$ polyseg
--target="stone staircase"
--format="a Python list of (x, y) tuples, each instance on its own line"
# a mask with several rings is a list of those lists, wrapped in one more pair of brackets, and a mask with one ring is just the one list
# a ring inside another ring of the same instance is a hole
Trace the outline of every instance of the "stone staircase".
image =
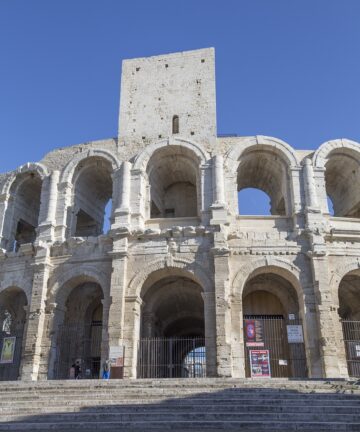
[(280, 379), (265, 380), (233, 379), (175, 379), (171, 380), (118, 380), (102, 381), (94, 380), (31, 382), (0, 382), (0, 431), (127, 431), (214, 431), (218, 430), (259, 431), (360, 431), (360, 383), (353, 381), (303, 381)]

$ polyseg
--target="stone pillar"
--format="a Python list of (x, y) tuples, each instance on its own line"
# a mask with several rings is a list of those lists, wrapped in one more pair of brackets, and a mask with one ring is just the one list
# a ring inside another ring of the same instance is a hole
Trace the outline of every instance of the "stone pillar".
[(51, 267), (49, 248), (38, 248), (33, 265), (33, 282), (28, 323), (25, 337), (26, 341), (22, 359), (22, 365), (21, 376), (23, 380), (38, 380), (39, 369), (42, 353), (42, 345), (45, 328), (45, 305), (47, 290), (47, 284)]
[(301, 190), (300, 182), (301, 168), (297, 167), (294, 167), (290, 169), (291, 180), (289, 181), (290, 195), (292, 198), (292, 209), (286, 209), (294, 215), (296, 215), (300, 213), (302, 209)]
[(110, 302), (110, 298), (108, 297), (106, 298), (101, 300), (102, 306), (103, 306), (102, 315), (102, 326), (101, 349), (101, 355), (100, 366), (102, 372), (102, 366), (105, 361), (109, 358), (109, 318)]
[(127, 378), (137, 378), (137, 364), (138, 344), (140, 337), (140, 329), (141, 313), (142, 301), (140, 297), (137, 296), (125, 297), (126, 307), (125, 305), (125, 318), (126, 325), (124, 329), (125, 360), (124, 377)]
[(10, 194), (4, 194), (0, 195), (0, 248), (6, 249), (7, 247), (8, 240), (6, 230), (6, 214), (8, 207), (10, 199), (11, 199)]
[(232, 299), (231, 304), (231, 317), (232, 349), (232, 356), (233, 372), (232, 376), (235, 378), (245, 378), (245, 351), (244, 340), (243, 321), (242, 300), (241, 296)]
[(59, 171), (53, 171), (52, 174), (44, 179), (42, 187), (41, 198), (41, 209), (39, 218), (38, 235), (37, 241), (45, 241), (52, 242), (54, 239), (54, 232), (56, 224), (56, 209), (57, 205), (58, 185), (60, 173)]
[(212, 251), (214, 258), (215, 290), (216, 331), (216, 338), (217, 370), (217, 375), (221, 377), (231, 377), (232, 375), (231, 331), (231, 324), (230, 309), (228, 301), (229, 299), (229, 266), (228, 262), (229, 256), (229, 250), (224, 247), (214, 247)]
[(346, 365), (345, 350), (340, 350), (338, 344), (337, 339), (338, 335), (342, 332), (340, 319), (338, 315), (337, 308), (333, 301), (330, 285), (328, 270), (328, 260), (326, 255), (318, 255), (312, 254), (312, 266), (318, 323), (319, 333), (320, 357), (323, 370), (323, 378), (344, 378), (348, 377)]
[(73, 215), (71, 214), (72, 200), (72, 191), (73, 185), (67, 182), (63, 182), (58, 184), (57, 218), (55, 232), (55, 240), (62, 241), (66, 239), (67, 235), (71, 235), (71, 223), (73, 219)]
[(223, 155), (216, 155), (213, 159), (212, 181), (213, 199), (213, 204), (211, 205), (212, 215), (211, 224), (221, 224), (226, 223), (227, 217), (227, 212), (225, 208), (225, 197), (224, 182)]
[(151, 216), (146, 214), (146, 202), (149, 198), (147, 192), (147, 174), (143, 170), (137, 169), (131, 169), (131, 191), (130, 196), (131, 218), (131, 225), (133, 229), (137, 229), (142, 230), (145, 224), (145, 220)]
[(206, 163), (200, 166), (200, 184), (197, 185), (197, 191), (198, 207), (200, 211), (201, 223), (205, 226), (209, 224), (211, 215), (211, 207), (213, 199), (212, 182), (212, 169), (211, 165)]
[(319, 210), (318, 200), (317, 197), (315, 181), (313, 169), (312, 164), (310, 159), (306, 158), (304, 164), (304, 183), (305, 199), (306, 205), (308, 210), (315, 210), (315, 209)]
[(113, 194), (113, 204), (114, 228), (121, 226), (124, 227), (130, 227), (130, 205), (131, 183), (131, 163), (125, 160), (122, 164), (121, 168), (114, 173), (113, 178), (114, 191)]
[(216, 359), (217, 361), (216, 348), (216, 322), (215, 299), (215, 292), (205, 292), (202, 294), (204, 302), (204, 310), (205, 332), (206, 361), (206, 377), (217, 377)]
[(118, 236), (114, 238), (114, 246), (113, 251), (108, 253), (112, 258), (112, 268), (108, 318), (108, 351), (107, 355), (112, 356), (112, 352), (116, 352), (119, 348), (123, 346), (124, 314), (124, 301), (126, 290), (128, 257), (127, 252), (127, 237), (122, 236)]

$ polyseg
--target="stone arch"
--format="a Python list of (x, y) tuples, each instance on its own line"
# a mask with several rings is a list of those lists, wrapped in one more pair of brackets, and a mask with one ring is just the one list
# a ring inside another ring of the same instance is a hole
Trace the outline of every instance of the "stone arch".
[(67, 271), (63, 272), (59, 271), (59, 275), (57, 271), (49, 280), (48, 299), (48, 303), (56, 303), (60, 300), (64, 300), (74, 287), (83, 282), (93, 282), (99, 284), (103, 292), (105, 298), (109, 293), (109, 284), (110, 282), (107, 274), (101, 270), (97, 270), (91, 265), (83, 265), (78, 268), (74, 267)]
[(264, 208), (264, 215), (269, 214), (273, 215), (288, 216), (292, 214), (295, 206), (295, 197), (300, 196), (299, 186), (293, 182), (293, 176), (291, 170), (300, 170), (300, 164), (295, 151), (286, 143), (275, 138), (259, 136), (249, 138), (242, 142), (240, 142), (229, 150), (225, 158), (225, 175), (227, 179), (227, 199), (233, 212), (237, 214), (237, 207), (235, 203), (239, 205), (240, 214), (246, 214), (242, 212), (242, 205), (240, 192), (247, 189), (257, 189), (259, 194), (264, 193), (268, 196), (270, 206), (269, 210)]
[(15, 182), (19, 175), (27, 173), (31, 173), (36, 172), (39, 176), (42, 181), (43, 179), (49, 175), (49, 171), (47, 167), (40, 163), (27, 163), (22, 165), (10, 174), (10, 175), (4, 184), (1, 190), (1, 194), (8, 194), (14, 182)]
[(98, 149), (94, 148), (96, 149), (91, 149), (87, 151), (76, 154), (68, 163), (64, 168), (61, 174), (60, 178), (60, 182), (66, 182), (71, 183), (76, 168), (79, 164), (87, 159), (92, 157), (96, 157), (101, 158), (107, 161), (111, 164), (113, 171), (114, 171), (120, 168), (120, 161), (109, 150)]
[(186, 149), (192, 153), (199, 164), (205, 163), (210, 157), (207, 152), (203, 149), (201, 145), (197, 143), (184, 138), (179, 137), (163, 139), (146, 147), (135, 159), (133, 167), (134, 170), (146, 170), (146, 167), (150, 159), (155, 152), (165, 147), (170, 146), (175, 146)]
[(314, 167), (320, 171), (324, 171), (324, 177), (321, 181), (321, 186), (320, 190), (323, 194), (324, 206), (324, 212), (332, 213), (330, 205), (326, 205), (326, 195), (331, 202), (333, 209), (334, 216), (339, 217), (343, 217), (360, 218), (360, 198), (358, 192), (360, 185), (360, 144), (346, 139), (340, 139), (327, 142), (321, 145), (314, 155), (313, 158)]
[(166, 275), (167, 271), (169, 276), (173, 270), (174, 271), (180, 272), (185, 276), (193, 280), (199, 284), (205, 292), (210, 292), (213, 288), (213, 283), (209, 278), (202, 266), (191, 260), (187, 260), (182, 258), (175, 258), (171, 260), (167, 258), (163, 258), (154, 261), (145, 266), (146, 268), (137, 273), (131, 280), (128, 286), (127, 295), (140, 297), (142, 288), (144, 284), (151, 276), (161, 272)]
[(316, 151), (313, 156), (313, 163), (314, 167), (319, 168), (325, 168), (326, 163), (331, 153), (337, 150), (347, 150), (354, 153), (360, 161), (360, 143), (351, 140), (345, 139), (337, 139), (335, 140), (331, 140), (323, 143)]
[(265, 149), (270, 149), (283, 157), (289, 167), (296, 168), (300, 166), (299, 160), (293, 148), (285, 142), (277, 138), (265, 136), (254, 136), (236, 144), (229, 150), (225, 158), (225, 166), (230, 172), (237, 169), (237, 164), (242, 155), (252, 149), (264, 150)]
[[(243, 265), (237, 272), (232, 282), (232, 296), (241, 298), (244, 287), (247, 281), (258, 274), (265, 272), (272, 272), (281, 276), (292, 284), (296, 290), (296, 291), (300, 301), (303, 295), (300, 283), (300, 269), (289, 261), (277, 258), (265, 257)], [(238, 287), (242, 287), (239, 291)]]

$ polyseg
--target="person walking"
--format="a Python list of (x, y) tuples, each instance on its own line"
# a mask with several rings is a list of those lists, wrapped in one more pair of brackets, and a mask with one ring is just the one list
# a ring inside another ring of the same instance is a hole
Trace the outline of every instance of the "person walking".
[(111, 366), (110, 361), (108, 358), (103, 364), (103, 371), (102, 378), (106, 380), (108, 380), (110, 377), (110, 368)]

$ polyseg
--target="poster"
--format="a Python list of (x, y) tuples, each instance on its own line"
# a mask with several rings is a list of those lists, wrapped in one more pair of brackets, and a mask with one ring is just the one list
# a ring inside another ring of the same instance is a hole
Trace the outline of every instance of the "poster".
[(254, 319), (245, 319), (245, 338), (246, 346), (249, 347), (264, 347), (263, 332), (262, 321)]
[(13, 363), (14, 353), (15, 349), (16, 337), (4, 337), (3, 339), (3, 343), (1, 352), (0, 363), (1, 364)]
[(270, 378), (271, 376), (270, 365), (270, 361), (269, 350), (249, 350), (250, 362), (250, 369), (252, 378)]
[(302, 343), (304, 342), (303, 337), (302, 325), (287, 325), (287, 331), (288, 343)]

